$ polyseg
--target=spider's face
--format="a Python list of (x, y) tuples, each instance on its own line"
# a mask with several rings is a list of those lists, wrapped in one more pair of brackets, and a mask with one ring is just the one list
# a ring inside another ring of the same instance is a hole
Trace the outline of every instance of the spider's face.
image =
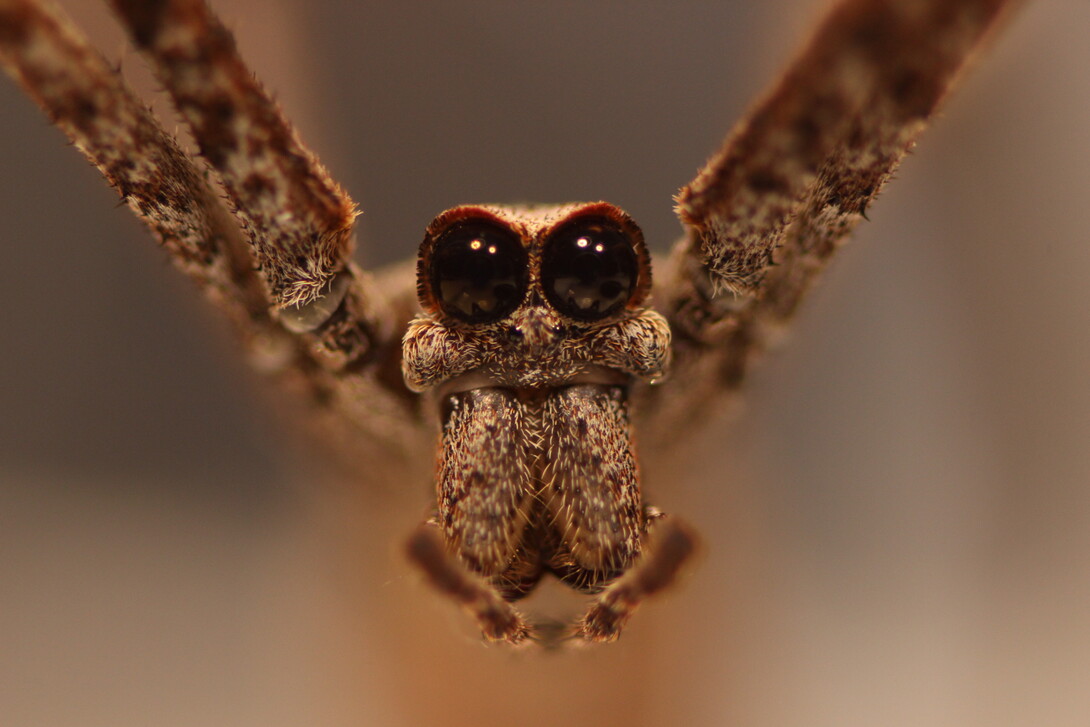
[[(458, 206), (441, 214), (428, 226), (417, 261), (417, 289), (424, 316), (414, 322), (405, 338), (406, 380), (417, 390), (455, 379), (454, 388), (485, 385), (554, 386), (580, 381), (624, 382), (628, 375), (660, 375), (668, 357), (669, 333), (664, 320), (644, 307), (652, 284), (650, 259), (639, 227), (620, 209), (604, 202), (535, 207)], [(631, 365), (631, 346), (644, 350), (639, 365)], [(439, 339), (450, 350), (441, 355), (420, 350), (433, 349)], [(427, 361), (426, 371), (416, 365)], [(433, 366), (440, 358), (446, 365)]]

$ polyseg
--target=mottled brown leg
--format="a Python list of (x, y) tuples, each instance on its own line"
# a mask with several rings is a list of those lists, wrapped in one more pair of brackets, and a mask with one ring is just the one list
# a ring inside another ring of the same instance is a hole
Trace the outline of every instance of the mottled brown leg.
[[(316, 345), (318, 363), (334, 372), (365, 369), (399, 351), (400, 334), (388, 325), (388, 301), (351, 262), (356, 205), (302, 141), (271, 96), (255, 78), (238, 53), (233, 36), (203, 0), (113, 0), (114, 7), (132, 39), (170, 95), (206, 159), (221, 182), (235, 216), (249, 240), (255, 262), (267, 284), (273, 315), (284, 327)], [(400, 382), (394, 382), (394, 391), (401, 392)]]
[(523, 643), (533, 635), (532, 629), (520, 613), (480, 576), (470, 570), (445, 548), (441, 534), (433, 524), (423, 524), (415, 531), (407, 543), (407, 553), (409, 558), (424, 574), (433, 587), (459, 604), (476, 619), (486, 639), (514, 644)]
[(864, 215), (866, 210), (925, 128), (967, 64), (1018, 0), (917, 0), (843, 0), (836, 5), (780, 79), (735, 128), (694, 180), (679, 191), (677, 211), (688, 233), (676, 247), (668, 268), (657, 275), (655, 296), (673, 331), (673, 380), (686, 384), (652, 389), (646, 410), (654, 425), (643, 433), (665, 440), (682, 434), (718, 399), (717, 393), (736, 389), (747, 374), (751, 361), (773, 341), (775, 333), (788, 323), (808, 289)]
[(648, 524), (654, 526), (654, 535), (642, 558), (626, 573), (611, 584), (595, 600), (574, 628), (574, 636), (592, 642), (607, 642), (616, 640), (625, 625), (643, 601), (667, 588), (674, 582), (681, 567), (695, 551), (698, 542), (694, 533), (677, 519), (660, 515)]
[(240, 232), (219, 197), (206, 182), (203, 171), (185, 154), (172, 135), (165, 131), (144, 104), (124, 82), (119, 72), (103, 57), (55, 6), (32, 0), (3, 0), (0, 4), (0, 63), (103, 175), (133, 212), (150, 228), (177, 267), (191, 278), (210, 299), (219, 305), (244, 337), (267, 338), (275, 336), (278, 328), (269, 317), (262, 284), (254, 272)]
[[(374, 439), (386, 452), (416, 453), (418, 421), (397, 369), (400, 352), (399, 334), (386, 321), (395, 317), (348, 261), (354, 206), (299, 142), (282, 115), (238, 58), (229, 35), (203, 4), (190, 1), (125, 3), (138, 45), (170, 67), (171, 88), (229, 195), (228, 204), (210, 183), (204, 164), (188, 156), (107, 61), (53, 4), (42, 0), (0, 0), (0, 63), (96, 167), (159, 240), (174, 265), (190, 277), (230, 321), (256, 368), (308, 403), (327, 450), (350, 467), (360, 460), (360, 439)], [(151, 47), (179, 53), (164, 59)]]

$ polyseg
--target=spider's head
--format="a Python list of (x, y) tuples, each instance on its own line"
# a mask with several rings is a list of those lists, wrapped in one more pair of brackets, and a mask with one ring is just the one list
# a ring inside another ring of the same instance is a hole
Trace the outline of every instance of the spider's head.
[[(405, 374), (414, 388), (473, 371), (500, 385), (560, 385), (585, 373), (588, 368), (611, 368), (630, 375), (629, 367), (618, 367), (597, 353), (609, 331), (631, 328), (639, 317), (647, 317), (646, 303), (651, 287), (651, 263), (641, 230), (627, 214), (610, 203), (590, 203), (535, 207), (459, 206), (442, 213), (427, 228), (417, 262), (417, 289), (424, 316), (418, 321), (450, 346), (456, 339), (466, 355), (445, 356), (465, 362), (447, 367), (442, 374), (419, 376)], [(408, 346), (420, 342), (423, 329), (417, 327), (406, 338), (406, 360), (417, 360)]]

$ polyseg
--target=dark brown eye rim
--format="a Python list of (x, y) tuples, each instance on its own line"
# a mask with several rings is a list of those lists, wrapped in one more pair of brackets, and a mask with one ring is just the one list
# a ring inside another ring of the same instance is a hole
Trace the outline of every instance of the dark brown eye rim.
[(495, 322), (511, 314), (524, 299), (528, 286), (528, 256), (516, 233), (487, 220), (471, 219), (456, 223), (439, 235), (430, 257), (429, 280), (433, 294), (444, 313), (463, 322), (476, 324)]
[(551, 305), (564, 316), (587, 322), (602, 320), (616, 314), (630, 302), (639, 289), (640, 259), (630, 235), (614, 221), (605, 217), (589, 217), (576, 220), (562, 227), (550, 235), (544, 245), (541, 268), (541, 280), (544, 294)]

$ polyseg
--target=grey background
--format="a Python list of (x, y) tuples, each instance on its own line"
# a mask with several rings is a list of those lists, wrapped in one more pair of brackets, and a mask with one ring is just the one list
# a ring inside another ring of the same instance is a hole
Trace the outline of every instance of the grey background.
[[(5, 331), (0, 400), (0, 722), (16, 725), (540, 724), (1083, 725), (1090, 714), (1090, 338), (1090, 204), (1089, 6), (1078, 0), (1033, 3), (985, 57), (809, 302), (787, 344), (755, 375), (740, 416), (710, 423), (682, 466), (650, 469), (647, 485), (654, 502), (691, 520), (705, 535), (704, 559), (681, 589), (644, 610), (619, 645), (578, 654), (536, 656), (483, 648), (461, 616), (420, 587), (402, 563), (396, 544), (427, 507), (426, 482), (339, 481), (290, 442), (290, 429), (273, 420), (222, 329), (98, 176), (8, 81), (0, 81), (0, 299)], [(446, 206), (473, 201), (608, 199), (628, 209), (660, 251), (678, 232), (669, 201), (787, 57), (819, 9), (809, 2), (738, 3), (251, 3), (217, 2), (251, 64), (363, 208), (361, 259), (373, 265), (411, 254), (427, 221)], [(145, 93), (154, 89), (102, 6), (72, 1), (68, 9)]]

